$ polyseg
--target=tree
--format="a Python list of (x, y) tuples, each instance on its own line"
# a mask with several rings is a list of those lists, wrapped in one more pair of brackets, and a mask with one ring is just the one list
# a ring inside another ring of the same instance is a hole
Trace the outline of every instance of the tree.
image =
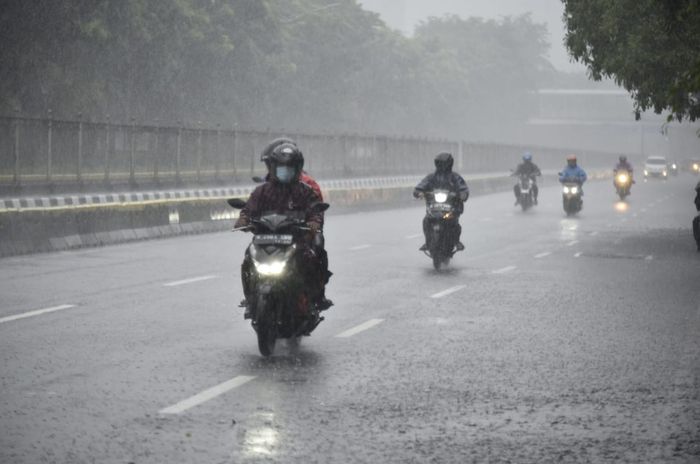
[(652, 109), (657, 113), (667, 110), (671, 112), (669, 119), (695, 121), (700, 115), (700, 0), (562, 0), (565, 6), (564, 17), (567, 29), (565, 43), (572, 57), (586, 65), (591, 79), (600, 80), (604, 77), (612, 78), (630, 92), (634, 98), (637, 117), (641, 111)]

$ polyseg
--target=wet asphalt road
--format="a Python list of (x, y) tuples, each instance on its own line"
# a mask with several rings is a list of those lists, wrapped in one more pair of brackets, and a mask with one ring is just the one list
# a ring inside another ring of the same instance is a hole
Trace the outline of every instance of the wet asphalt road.
[[(313, 335), (294, 348), (280, 343), (273, 359), (260, 358), (253, 332), (235, 306), (241, 297), (238, 266), (249, 236), (227, 233), (187, 237), (70, 252), (3, 259), (0, 263), (0, 319), (44, 308), (54, 311), (0, 323), (0, 463), (63, 463), (416, 462), (603, 462), (700, 463), (700, 260), (690, 232), (694, 178), (682, 176), (669, 181), (636, 184), (627, 204), (617, 202), (609, 181), (587, 185), (584, 210), (577, 218), (564, 218), (557, 185), (549, 178), (542, 184), (540, 206), (526, 214), (512, 207), (512, 193), (471, 198), (462, 220), (467, 251), (456, 257), (449, 272), (436, 273), (429, 260), (418, 252), (422, 208), (328, 216), (326, 234), (334, 277), (328, 291), (336, 303)], [(193, 397), (203, 401), (196, 405), (179, 403)]]

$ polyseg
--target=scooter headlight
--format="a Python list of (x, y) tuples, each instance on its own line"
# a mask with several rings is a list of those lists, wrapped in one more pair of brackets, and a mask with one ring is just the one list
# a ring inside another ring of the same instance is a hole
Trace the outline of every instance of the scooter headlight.
[(287, 262), (281, 261), (274, 261), (267, 263), (260, 263), (254, 260), (255, 267), (257, 271), (260, 275), (267, 276), (275, 276), (279, 275), (283, 272)]
[(570, 193), (570, 188), (568, 186), (564, 186), (563, 188), (563, 192), (566, 194)]
[(644, 175), (647, 176), (648, 176), (649, 173), (648, 170), (645, 169), (644, 171)]
[(440, 203), (444, 203), (447, 201), (448, 195), (447, 193), (441, 192), (437, 192), (434, 196), (435, 202)]
[(677, 165), (675, 163), (671, 165), (672, 169), (675, 169), (673, 170), (677, 169)]
[(696, 171), (700, 170), (700, 164), (696, 163), (694, 163), (693, 166), (692, 165), (694, 171)]
[(663, 173), (662, 173), (665, 178), (667, 175), (667, 171), (663, 171)]
[(621, 174), (619, 175), (618, 175), (617, 179), (620, 184), (625, 184), (627, 183), (629, 179), (627, 175), (625, 174)]

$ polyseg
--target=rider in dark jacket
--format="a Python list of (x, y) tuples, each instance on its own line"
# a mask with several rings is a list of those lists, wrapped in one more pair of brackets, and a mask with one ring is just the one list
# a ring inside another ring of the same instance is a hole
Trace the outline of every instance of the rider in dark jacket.
[[(321, 265), (318, 255), (314, 252), (313, 237), (321, 230), (323, 219), (322, 213), (313, 212), (311, 207), (320, 201), (313, 189), (299, 180), (303, 166), (303, 156), (295, 144), (285, 143), (277, 146), (270, 156), (270, 179), (254, 190), (242, 211), (234, 227), (241, 228), (250, 225), (252, 219), (258, 218), (265, 212), (287, 213), (297, 211), (304, 214), (306, 222), (313, 235), (307, 240), (296, 243), (303, 255), (303, 266), (312, 299), (322, 309), (327, 309), (332, 303), (324, 297), (324, 278), (321, 274)], [(252, 263), (247, 254), (242, 266), (242, 280), (246, 301), (250, 301), (250, 280), (252, 269)], [(247, 304), (246, 317), (250, 316)]]
[[(541, 172), (538, 166), (532, 162), (532, 156), (528, 151), (522, 156), (523, 162), (517, 166), (513, 176), (519, 176), (523, 175), (531, 177), (533, 181), (532, 185), (534, 197), (534, 204), (538, 204), (538, 187), (536, 183), (536, 177), (541, 176)], [(520, 183), (518, 182), (514, 187), (514, 192), (516, 199), (515, 205), (518, 205), (520, 201)]]
[[(460, 240), (461, 230), (458, 220), (464, 208), (464, 202), (466, 202), (469, 196), (469, 189), (464, 179), (458, 174), (452, 171), (454, 160), (450, 153), (443, 152), (436, 156), (434, 163), (436, 168), (435, 172), (425, 177), (415, 188), (413, 194), (415, 198), (423, 197), (425, 193), (437, 189), (442, 189), (452, 191), (458, 195), (453, 200), (453, 205), (456, 216), (456, 221), (451, 221), (455, 226), (453, 232), (456, 244), (455, 247), (458, 251), (464, 250), (464, 246)], [(422, 252), (428, 249), (428, 239), (430, 235), (430, 218), (425, 217), (423, 221), (423, 228), (426, 239), (426, 243), (420, 249)]]

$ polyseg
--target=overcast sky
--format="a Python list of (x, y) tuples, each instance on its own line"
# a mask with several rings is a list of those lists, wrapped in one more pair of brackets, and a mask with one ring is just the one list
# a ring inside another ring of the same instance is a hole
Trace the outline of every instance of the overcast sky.
[(378, 12), (382, 18), (390, 27), (400, 30), (408, 35), (412, 34), (414, 26), (421, 21), (431, 16), (442, 16), (449, 13), (458, 15), (465, 18), (474, 16), (489, 19), (498, 19), (504, 16), (515, 16), (530, 12), (534, 21), (540, 23), (546, 23), (550, 34), (549, 41), (551, 45), (550, 52), (550, 60), (557, 69), (568, 71), (585, 71), (584, 67), (579, 64), (571, 63), (563, 44), (564, 32), (564, 26), (562, 18), (564, 7), (560, 0), (358, 0), (366, 9)]

